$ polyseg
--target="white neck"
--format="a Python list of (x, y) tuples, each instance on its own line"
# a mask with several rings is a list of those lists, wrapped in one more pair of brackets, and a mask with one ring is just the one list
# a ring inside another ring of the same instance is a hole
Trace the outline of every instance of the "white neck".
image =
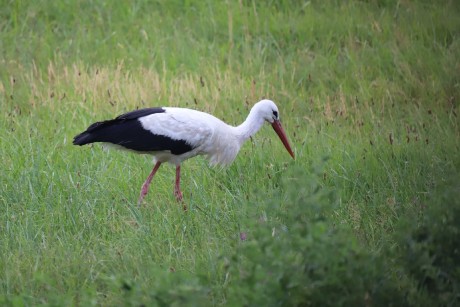
[(257, 109), (258, 108), (252, 108), (248, 116), (244, 122), (240, 125), (236, 127), (234, 127), (235, 131), (235, 135), (237, 136), (241, 143), (242, 143), (257, 132), (263, 125), (265, 121), (263, 117), (261, 117)]

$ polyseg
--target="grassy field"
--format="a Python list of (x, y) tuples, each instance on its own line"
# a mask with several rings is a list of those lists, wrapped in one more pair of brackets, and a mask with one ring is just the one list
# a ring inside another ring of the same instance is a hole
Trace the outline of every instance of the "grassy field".
[[(266, 305), (360, 306), (401, 305), (460, 305), (460, 198), (460, 131), (459, 126), (460, 72), (460, 6), (457, 1), (174, 1), (1, 1), (0, 17), (0, 227), (0, 304), (14, 306), (35, 305), (125, 305), (140, 306)], [(174, 167), (163, 167), (154, 180), (144, 207), (136, 207), (139, 189), (153, 165), (150, 157), (105, 149), (100, 146), (75, 147), (71, 139), (90, 124), (136, 108), (155, 106), (182, 106), (209, 112), (234, 125), (243, 121), (251, 106), (263, 97), (277, 102), (285, 128), (297, 157), (292, 160), (268, 125), (243, 147), (236, 161), (227, 169), (208, 168), (206, 159), (196, 158), (183, 163), (182, 189), (189, 209), (186, 213), (173, 197)]]

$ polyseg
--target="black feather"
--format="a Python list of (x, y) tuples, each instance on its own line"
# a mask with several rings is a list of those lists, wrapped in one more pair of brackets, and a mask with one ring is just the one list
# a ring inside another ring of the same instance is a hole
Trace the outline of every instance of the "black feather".
[(192, 150), (194, 148), (184, 140), (176, 140), (163, 135), (157, 135), (143, 128), (139, 118), (149, 115), (159, 113), (163, 113), (166, 111), (161, 108), (150, 108), (133, 111), (123, 114), (114, 119), (95, 123), (89, 126), (87, 130), (74, 138), (73, 145), (83, 145), (96, 142), (106, 142), (122, 146), (128, 149), (140, 152), (145, 152), (164, 151), (168, 150), (173, 154), (179, 155)]
[(121, 115), (116, 118), (117, 120), (124, 119), (135, 119), (149, 115), (159, 113), (163, 113), (166, 111), (162, 108), (156, 107), (158, 108), (149, 108), (141, 109), (129, 112), (126, 113)]

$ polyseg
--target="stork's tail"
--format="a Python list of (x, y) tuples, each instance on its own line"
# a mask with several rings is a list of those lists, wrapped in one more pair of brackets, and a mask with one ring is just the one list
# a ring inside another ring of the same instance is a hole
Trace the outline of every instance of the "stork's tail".
[(80, 145), (80, 146), (91, 143), (103, 141), (100, 137), (100, 132), (105, 129), (104, 128), (109, 126), (116, 122), (116, 120), (109, 120), (105, 121), (99, 122), (94, 123), (87, 128), (87, 130), (81, 133), (74, 137), (73, 144), (76, 145)]
[(94, 139), (92, 135), (86, 131), (84, 132), (83, 132), (74, 137), (73, 144), (76, 145), (80, 145), (80, 146), (94, 142)]

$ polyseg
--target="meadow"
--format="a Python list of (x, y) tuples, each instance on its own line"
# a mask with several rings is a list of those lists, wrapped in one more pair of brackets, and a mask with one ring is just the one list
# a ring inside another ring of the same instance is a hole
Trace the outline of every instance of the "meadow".
[[(460, 72), (460, 5), (458, 1), (288, 1), (201, 1), (185, 0), (163, 1), (18, 1), (0, 0), (0, 305), (15, 306), (122, 306), (280, 306), (452, 306), (460, 304), (460, 131), (459, 126)], [(182, 191), (189, 210), (184, 212), (173, 196), (174, 167), (164, 166), (155, 178), (143, 207), (137, 207), (138, 191), (153, 166), (150, 156), (104, 149), (100, 146), (73, 147), (72, 138), (93, 123), (141, 107), (182, 106), (208, 112), (235, 126), (242, 122), (253, 104), (263, 98), (274, 99), (297, 159), (292, 160), (268, 125), (245, 144), (235, 162), (227, 169), (211, 168), (201, 156), (182, 165)]]

